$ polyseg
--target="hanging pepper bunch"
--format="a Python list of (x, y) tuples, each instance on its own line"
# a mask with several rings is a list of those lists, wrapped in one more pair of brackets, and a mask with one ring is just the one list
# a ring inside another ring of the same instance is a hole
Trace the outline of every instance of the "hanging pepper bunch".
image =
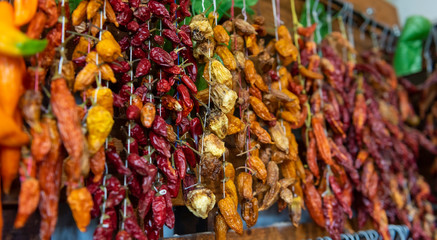
[[(361, 53), (362, 63), (355, 62), (356, 51), (342, 33), (332, 32), (319, 45), (313, 41), (316, 24), (306, 27), (296, 26), (291, 33), (285, 26), (277, 26), (275, 39), (267, 41), (263, 16), (254, 17), (252, 24), (237, 17), (218, 24), (215, 11), (206, 16), (204, 12), (191, 18), (189, 0), (171, 1), (82, 0), (70, 15), (69, 2), (51, 0), (29, 1), (16, 0), (13, 5), (0, 1), (1, 25), (5, 32), (0, 39), (0, 69), (3, 74), (0, 81), (0, 118), (3, 123), (0, 133), (0, 155), (3, 192), (9, 194), (12, 183), (18, 175), (21, 184), (15, 228), (22, 228), (38, 206), (41, 217), (40, 238), (49, 239), (55, 230), (60, 189), (66, 186), (67, 200), (79, 231), (85, 231), (92, 218), (99, 218), (93, 239), (157, 239), (164, 225), (173, 229), (175, 222), (172, 200), (181, 192), (186, 206), (196, 216), (206, 219), (217, 202), (218, 212), (215, 217), (216, 238), (225, 239), (229, 228), (242, 235), (244, 221), (249, 229), (256, 224), (259, 213), (277, 203), (280, 212), (288, 207), (293, 226), (299, 226), (302, 209), (307, 209), (314, 222), (327, 230), (333, 239), (340, 239), (346, 217), (352, 218), (355, 208), (360, 228), (370, 219), (384, 239), (390, 239), (388, 224), (398, 220), (409, 227), (414, 239), (431, 239), (435, 232), (429, 186), (418, 172), (416, 165), (421, 147), (433, 154), (437, 153), (434, 128), (434, 93), (435, 73), (419, 88), (397, 77), (393, 69), (377, 49)], [(229, 149), (236, 149), (245, 165), (239, 166), (229, 160)], [(418, 116), (410, 100), (411, 95), (422, 93)], [(425, 120), (425, 134), (416, 129), (421, 120)], [(213, 192), (208, 183), (216, 184), (222, 192)], [(16, 27), (24, 27), (26, 35)]]

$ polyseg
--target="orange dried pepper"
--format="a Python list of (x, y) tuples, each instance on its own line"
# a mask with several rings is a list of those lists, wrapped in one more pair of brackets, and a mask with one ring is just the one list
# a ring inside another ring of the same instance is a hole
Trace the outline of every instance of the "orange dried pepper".
[(156, 111), (155, 106), (154, 104), (149, 102), (149, 103), (144, 104), (143, 108), (141, 108), (141, 122), (144, 127), (149, 128), (151, 127), (153, 122), (155, 118)]
[(67, 199), (69, 205), (73, 215), (75, 221), (78, 228), (81, 232), (86, 232), (86, 227), (90, 224), (91, 216), (90, 212), (93, 207), (93, 201), (92, 197), (90, 193), (85, 186), (83, 187), (72, 190)]
[(250, 132), (255, 135), (257, 136), (258, 140), (262, 143), (268, 144), (272, 144), (271, 137), (269, 133), (263, 128), (260, 126), (259, 122), (255, 121), (252, 121), (250, 124)]
[(19, 197), (18, 210), (16, 218), (14, 224), (14, 228), (20, 228), (24, 226), (28, 218), (36, 209), (38, 205), (40, 197), (40, 188), (38, 180), (32, 177), (33, 178), (28, 178), (23, 181), (21, 185)]
[(328, 139), (325, 133), (325, 130), (323, 126), (323, 120), (324, 122), (323, 115), (320, 113), (316, 113), (312, 118), (312, 126), (317, 145), (317, 148), (319, 153), (321, 157), (325, 162), (325, 163), (329, 165), (333, 165), (334, 164), (331, 156), (331, 150)]
[(276, 118), (270, 114), (270, 113), (266, 105), (259, 99), (255, 97), (251, 96), (249, 98), (249, 102), (253, 109), (257, 115), (257, 116), (266, 121), (272, 121), (276, 120)]

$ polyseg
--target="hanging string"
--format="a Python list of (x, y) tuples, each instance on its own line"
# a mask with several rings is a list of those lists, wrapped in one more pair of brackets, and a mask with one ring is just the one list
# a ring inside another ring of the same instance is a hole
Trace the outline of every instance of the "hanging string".
[[(246, 5), (246, 0), (243, 0), (243, 4), (242, 13), (244, 21), (247, 21)], [(215, 0), (214, 1), (215, 3)]]
[(58, 74), (62, 74), (62, 69), (64, 53), (65, 49), (64, 45), (65, 39), (65, 0), (62, 0), (61, 6), (62, 8), (61, 12), (62, 16), (62, 25), (61, 40), (60, 57), (58, 69)]
[(326, 17), (328, 29), (328, 33), (331, 34), (332, 32), (332, 15), (331, 17), (332, 13), (332, 0), (328, 0), (327, 5), (327, 15)]

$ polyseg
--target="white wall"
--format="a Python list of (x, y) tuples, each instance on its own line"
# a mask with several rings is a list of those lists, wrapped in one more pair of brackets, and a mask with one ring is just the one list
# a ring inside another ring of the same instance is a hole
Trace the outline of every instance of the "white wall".
[(408, 16), (415, 15), (422, 15), (430, 19), (432, 23), (437, 23), (437, 0), (387, 0), (395, 5), (398, 9), (398, 13), (401, 25), (402, 26)]

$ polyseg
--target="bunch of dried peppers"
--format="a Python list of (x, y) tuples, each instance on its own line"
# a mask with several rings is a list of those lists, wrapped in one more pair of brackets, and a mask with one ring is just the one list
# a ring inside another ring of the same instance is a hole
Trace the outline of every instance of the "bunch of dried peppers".
[[(173, 229), (175, 221), (171, 200), (181, 194), (188, 209), (198, 217), (207, 218), (217, 202), (219, 210), (215, 217), (216, 239), (225, 239), (229, 228), (242, 235), (244, 220), (248, 229), (256, 224), (259, 213), (277, 203), (280, 211), (288, 208), (293, 226), (299, 226), (302, 209), (306, 209), (316, 224), (326, 229), (333, 239), (340, 239), (346, 218), (352, 218), (354, 209), (362, 227), (370, 218), (384, 239), (391, 239), (387, 224), (399, 220), (410, 228), (414, 238), (431, 239), (435, 232), (429, 200), (430, 187), (418, 173), (416, 164), (420, 145), (435, 155), (437, 148), (417, 127), (420, 121), (409, 99), (409, 93), (416, 93), (427, 87), (416, 88), (404, 80), (398, 82), (393, 69), (376, 50), (361, 53), (362, 62), (357, 64), (351, 56), (357, 53), (342, 33), (330, 33), (319, 45), (312, 40), (316, 25), (294, 28), (292, 33), (284, 26), (278, 26), (276, 38), (268, 41), (263, 16), (256, 16), (251, 24), (237, 16), (218, 24), (216, 11), (191, 16), (189, 0), (172, 1), (106, 0), (83, 0), (71, 14), (67, 1), (42, 0), (16, 1), (13, 6), (0, 1), (1, 25), (7, 34), (0, 38), (0, 92), (0, 118), (3, 123), (0, 132), (0, 154), (3, 191), (8, 194), (14, 179), (19, 175), (21, 186), (15, 228), (23, 227), (28, 217), (39, 207), (41, 217), (40, 238), (49, 240), (55, 228), (61, 187), (66, 187), (67, 200), (79, 230), (85, 231), (92, 217), (100, 220), (93, 239), (158, 239), (164, 225)], [(231, 147), (244, 159), (244, 166), (235, 168), (229, 154)], [(427, 115), (427, 134), (434, 139), (433, 112)], [(430, 104), (430, 100), (420, 106), (422, 120)], [(207, 187), (208, 181), (220, 186), (223, 194)], [(26, 35), (15, 27), (27, 25)], [(208, 87), (197, 90), (203, 80)]]

